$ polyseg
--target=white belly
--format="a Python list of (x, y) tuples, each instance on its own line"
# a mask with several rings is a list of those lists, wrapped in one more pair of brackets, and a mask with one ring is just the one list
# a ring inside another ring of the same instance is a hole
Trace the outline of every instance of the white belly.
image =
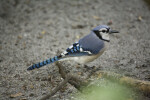
[(90, 62), (94, 60), (100, 56), (102, 55), (105, 50), (104, 48), (103, 50), (102, 50), (96, 55), (88, 56), (74, 57), (73, 56), (74, 61), (78, 62), (79, 63), (86, 63)]
[(67, 60), (71, 61), (75, 61), (75, 62), (83, 64), (86, 63), (90, 62), (94, 60), (100, 56), (102, 55), (105, 50), (105, 48), (103, 48), (98, 54), (89, 56), (83, 56), (73, 57), (69, 57), (65, 59), (59, 60), (62, 61)]

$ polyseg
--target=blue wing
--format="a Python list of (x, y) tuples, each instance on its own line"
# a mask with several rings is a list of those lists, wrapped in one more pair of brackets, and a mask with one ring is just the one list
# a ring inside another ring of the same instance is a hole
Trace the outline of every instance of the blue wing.
[(97, 54), (105, 47), (104, 42), (104, 41), (100, 39), (92, 32), (90, 34), (86, 36), (79, 40), (79, 43), (81, 47), (82, 47), (84, 51), (90, 51), (90, 53), (95, 54)]
[(65, 50), (67, 51), (63, 51), (65, 52), (61, 53), (59, 57), (63, 58), (70, 57), (84, 56), (87, 55), (85, 56), (89, 55), (90, 57), (91, 53), (91, 52), (87, 50), (88, 51), (84, 51), (82, 47), (80, 46), (78, 42), (75, 43)]

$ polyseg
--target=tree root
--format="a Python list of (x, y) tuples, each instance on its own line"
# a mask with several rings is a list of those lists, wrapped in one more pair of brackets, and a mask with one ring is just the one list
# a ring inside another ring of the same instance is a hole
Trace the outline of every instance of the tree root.
[(64, 80), (65, 81), (61, 82), (54, 90), (53, 89), (51, 93), (41, 98), (40, 100), (45, 100), (51, 97), (64, 86), (65, 86), (66, 83), (70, 83), (72, 85), (77, 89), (80, 91), (82, 91), (82, 88), (86, 87), (88, 85), (87, 82), (83, 81), (86, 79), (82, 79), (78, 76), (77, 76), (70, 74), (66, 74), (66, 70), (64, 66), (61, 64), (63, 63), (57, 62), (56, 63), (57, 68), (58, 66), (59, 72)]
[(149, 96), (150, 92), (150, 82), (148, 81), (143, 81), (127, 77), (119, 75), (119, 74), (112, 73), (110, 72), (106, 72), (102, 71), (92, 70), (86, 79), (82, 79), (78, 76), (77, 75), (67, 74), (66, 71), (65, 67), (63, 66), (61, 62), (56, 62), (56, 66), (58, 67), (60, 75), (61, 75), (64, 80), (63, 82), (62, 82), (49, 94), (40, 99), (41, 100), (45, 100), (51, 97), (64, 86), (65, 86), (66, 83), (68, 83), (72, 85), (77, 89), (82, 92), (82, 88), (87, 87), (90, 82), (88, 79), (90, 78), (88, 77), (92, 77), (105, 78), (110, 79), (116, 81), (121, 84), (125, 84), (137, 89), (145, 94), (147, 95), (145, 96)]
[(149, 81), (139, 80), (124, 76), (122, 76), (118, 74), (109, 72), (99, 71), (95, 73), (97, 74), (101, 74), (102, 76), (100, 77), (102, 77), (116, 81), (121, 84), (124, 84), (132, 87), (137, 89), (141, 92), (142, 92), (147, 96), (149, 97), (150, 95), (150, 82)]

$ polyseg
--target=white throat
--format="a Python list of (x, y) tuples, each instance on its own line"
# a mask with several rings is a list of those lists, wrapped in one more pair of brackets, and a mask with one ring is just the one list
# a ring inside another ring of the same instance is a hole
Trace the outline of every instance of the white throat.
[(109, 35), (108, 33), (100, 33), (102, 37), (102, 39), (109, 41), (110, 40)]

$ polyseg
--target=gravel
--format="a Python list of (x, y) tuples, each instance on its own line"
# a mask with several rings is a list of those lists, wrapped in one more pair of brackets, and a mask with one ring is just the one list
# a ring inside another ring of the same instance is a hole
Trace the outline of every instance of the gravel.
[[(40, 98), (54, 88), (58, 83), (62, 81), (57, 68), (54, 64), (46, 66), (37, 70), (29, 71), (25, 70), (32, 64), (54, 56), (59, 52), (61, 52), (71, 45), (74, 42), (78, 41), (82, 37), (88, 34), (92, 28), (98, 25), (103, 24), (109, 25), (113, 29), (119, 30), (121, 34), (111, 35), (111, 41), (109, 47), (101, 57), (92, 62), (86, 65), (90, 67), (94, 66), (102, 68), (101, 70), (109, 71), (124, 75), (138, 79), (150, 81), (150, 14), (150, 10), (149, 6), (145, 1), (139, 0), (80, 0), (49, 0), (45, 1), (41, 0), (1, 0), (0, 3), (0, 92), (0, 96), (1, 100), (9, 100), (7, 99), (16, 100), (22, 100), (26, 99), (31, 100), (35, 100)], [(64, 91), (60, 91), (54, 95), (53, 99), (59, 100), (60, 99), (66, 100), (71, 98), (71, 94), (75, 93), (77, 90), (73, 87), (71, 85), (67, 84)], [(83, 67), (74, 67), (73, 64), (68, 64), (67, 68), (70, 72), (75, 73), (86, 75), (87, 74), (82, 72), (86, 69)], [(11, 97), (12, 94), (19, 94), (15, 97)], [(148, 99), (142, 99), (145, 100), (150, 100)]]

